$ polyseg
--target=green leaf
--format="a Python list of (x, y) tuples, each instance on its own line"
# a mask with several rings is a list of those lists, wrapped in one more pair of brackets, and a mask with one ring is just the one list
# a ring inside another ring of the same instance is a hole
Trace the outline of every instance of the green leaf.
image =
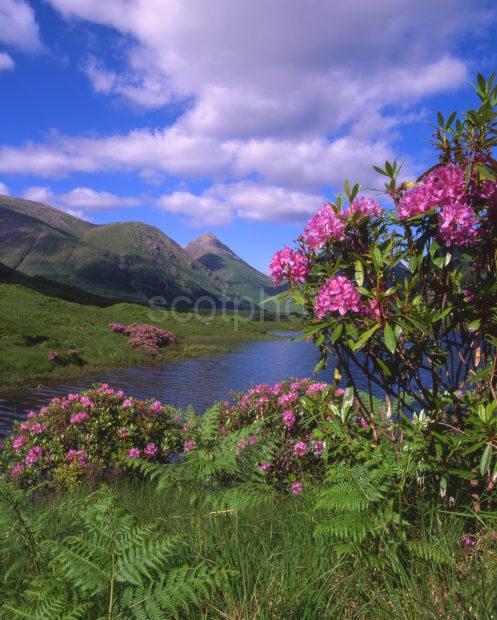
[(357, 260), (355, 263), (355, 279), (357, 283), (358, 286), (362, 287), (364, 282), (364, 268), (361, 261)]
[(340, 323), (334, 329), (331, 336), (331, 343), (334, 345), (341, 336), (343, 331), (343, 325), (344, 324)]
[(389, 351), (393, 354), (396, 348), (396, 338), (393, 330), (391, 326), (387, 323), (384, 329), (384, 339), (385, 345)]
[(481, 320), (479, 319), (477, 319), (469, 323), (467, 327), (470, 332), (473, 332), (479, 330), (481, 325)]
[(375, 360), (380, 367), (383, 373), (386, 377), (391, 377), (392, 375), (391, 371), (390, 370), (386, 364), (384, 363), (382, 359), (378, 358), (375, 359)]
[(483, 453), (480, 463), (480, 472), (482, 476), (486, 476), (485, 475), (488, 470), (490, 466), (492, 454), (492, 447), (491, 445), (487, 445)]
[(361, 348), (371, 337), (380, 327), (380, 323), (377, 323), (371, 328), (362, 334), (356, 343), (355, 342), (354, 350), (357, 350)]

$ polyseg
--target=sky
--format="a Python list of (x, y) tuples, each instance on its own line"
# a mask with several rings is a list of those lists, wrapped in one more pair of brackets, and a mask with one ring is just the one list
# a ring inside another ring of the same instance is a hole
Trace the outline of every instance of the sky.
[(497, 3), (481, 0), (253, 0), (0, 0), (0, 192), (44, 202), (99, 224), (115, 221), (141, 221), (154, 225), (183, 245), (202, 232), (212, 232), (248, 262), (266, 273), (272, 253), (298, 236), (309, 217), (342, 189), (344, 179), (360, 183), (371, 196), (383, 185), (371, 166), (395, 157), (404, 163), (405, 178), (413, 178), (435, 161), (429, 142), (432, 122), (438, 109), (445, 115), (477, 103), (470, 85), (479, 71), (488, 76), (497, 66)]

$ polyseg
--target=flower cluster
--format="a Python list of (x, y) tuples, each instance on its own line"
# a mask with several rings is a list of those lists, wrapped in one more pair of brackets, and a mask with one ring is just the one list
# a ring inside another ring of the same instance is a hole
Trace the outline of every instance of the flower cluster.
[(83, 393), (54, 398), (49, 405), (36, 412), (29, 412), (25, 421), (15, 423), (13, 433), (7, 440), (1, 457), (15, 479), (26, 485), (44, 481), (53, 486), (72, 483), (77, 480), (101, 478), (126, 467), (126, 458), (141, 458), (162, 462), (167, 461), (169, 454), (182, 451), (185, 434), (181, 427), (181, 419), (176, 410), (157, 401), (148, 401), (126, 398), (122, 391), (116, 391), (104, 384), (96, 388)]
[(361, 302), (359, 293), (353, 283), (346, 277), (341, 275), (337, 275), (327, 280), (320, 289), (316, 298), (315, 305), (315, 311), (317, 318), (322, 318), (332, 313), (338, 312), (342, 317), (349, 312), (359, 313), (361, 309)]
[(327, 205), (315, 215), (308, 222), (303, 234), (303, 238), (308, 248), (315, 251), (319, 250), (325, 246), (329, 241), (341, 241), (344, 237), (344, 224), (339, 216), (338, 216), (330, 205)]
[(310, 270), (310, 261), (301, 251), (293, 251), (286, 246), (284, 249), (276, 252), (271, 261), (270, 266), (270, 273), (275, 284), (278, 285), (286, 278), (291, 282), (305, 282), (307, 276)]
[(358, 213), (363, 217), (381, 217), (382, 213), (382, 209), (378, 202), (372, 199), (363, 196), (359, 199), (357, 198), (351, 203), (349, 211), (350, 215)]
[(477, 229), (478, 221), (472, 208), (465, 203), (457, 202), (453, 202), (442, 207), (439, 217), (440, 221), (439, 228), (440, 236), (443, 241), (445, 246), (449, 247), (454, 246), (469, 246), (473, 244), (477, 237)]
[[(219, 412), (219, 440), (228, 435), (246, 430), (246, 434), (234, 447), (237, 458), (242, 459), (249, 458), (252, 451), (262, 449), (266, 442), (270, 443), (271, 451), (258, 461), (259, 470), (267, 482), (285, 488), (295, 494), (303, 492), (304, 481), (314, 482), (322, 479), (328, 458), (329, 438), (327, 426), (333, 418), (332, 409), (340, 406), (343, 390), (333, 385), (308, 379), (292, 380), (270, 385), (263, 384), (255, 386), (248, 391), (235, 394), (233, 402), (222, 403)], [(193, 449), (196, 444), (190, 444), (191, 440), (185, 444), (185, 451)], [(361, 429), (358, 416), (353, 423), (360, 433)], [(189, 428), (190, 438), (195, 436), (195, 428)]]
[(111, 330), (117, 333), (129, 336), (129, 344), (136, 348), (142, 348), (152, 355), (159, 355), (159, 349), (168, 345), (173, 344), (177, 341), (175, 336), (167, 330), (152, 325), (144, 324), (139, 324), (133, 323), (127, 326), (117, 323), (110, 323), (108, 326)]

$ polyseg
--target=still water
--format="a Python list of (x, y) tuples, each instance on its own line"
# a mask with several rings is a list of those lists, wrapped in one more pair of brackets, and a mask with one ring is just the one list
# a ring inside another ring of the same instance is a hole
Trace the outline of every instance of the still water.
[[(27, 411), (47, 404), (52, 397), (82, 390), (96, 383), (107, 383), (115, 389), (122, 389), (127, 395), (142, 399), (155, 398), (178, 407), (185, 407), (190, 403), (200, 413), (217, 401), (228, 399), (232, 391), (245, 390), (252, 385), (260, 383), (274, 383), (291, 377), (300, 378), (312, 376), (312, 371), (320, 357), (314, 345), (303, 340), (293, 341), (295, 333), (275, 333), (275, 339), (242, 343), (236, 351), (227, 354), (170, 362), (151, 367), (135, 367), (103, 371), (65, 382), (53, 382), (29, 391), (13, 399), (0, 399), (0, 436), (8, 433), (13, 420), (25, 417)], [(322, 380), (331, 381), (334, 372), (329, 368), (317, 375)], [(358, 374), (357, 379), (360, 389), (367, 389), (366, 378)]]

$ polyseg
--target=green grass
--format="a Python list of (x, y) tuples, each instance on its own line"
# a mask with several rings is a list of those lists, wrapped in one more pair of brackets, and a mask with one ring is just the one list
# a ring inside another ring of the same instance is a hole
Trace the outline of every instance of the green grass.
[[(406, 561), (402, 571), (376, 570), (362, 559), (340, 558), (331, 539), (315, 537), (314, 530), (322, 518), (312, 508), (312, 496), (276, 497), (235, 511), (217, 510), (209, 506), (208, 496), (192, 504), (190, 496), (185, 490), (159, 494), (151, 484), (139, 481), (121, 481), (114, 487), (116, 503), (141, 524), (156, 523), (162, 538), (178, 535), (181, 541), (175, 552), (181, 564), (192, 566), (201, 563), (224, 569), (229, 575), (223, 586), (210, 594), (201, 611), (192, 607), (184, 617), (190, 618), (265, 619), (365, 618), (373, 620), (394, 619), (483, 619), (495, 617), (497, 568), (494, 551), (488, 546), (473, 553), (464, 552), (459, 539), (465, 528), (465, 519), (427, 506), (424, 530), (427, 538), (437, 537), (451, 558), (448, 564), (438, 565), (419, 559)], [(67, 496), (31, 505), (27, 518), (36, 524), (43, 513), (43, 529), (38, 542), (57, 540), (71, 531), (71, 512), (64, 509)], [(28, 583), (35, 571), (29, 545), (23, 547), (16, 547), (16, 572), (6, 575), (0, 590), (11, 595), (15, 578)], [(5, 574), (11, 559), (8, 550), (0, 561), (0, 573)], [(4, 530), (0, 535), (5, 550), (10, 542)], [(79, 497), (88, 496), (88, 491), (80, 490)]]
[[(170, 359), (178, 359), (212, 353), (221, 353), (232, 349), (242, 340), (267, 337), (266, 330), (279, 330), (298, 329), (299, 323), (237, 320), (231, 315), (224, 316), (220, 313), (212, 317), (208, 313), (199, 316), (189, 313), (152, 312), (149, 308), (133, 304), (121, 303), (105, 307), (78, 304), (55, 297), (50, 297), (19, 284), (0, 283), (0, 393), (11, 391), (47, 380), (72, 377), (103, 368), (150, 364)], [(170, 330), (178, 337), (178, 344), (163, 350), (160, 356), (155, 359), (145, 352), (129, 347), (126, 337), (114, 333), (107, 327), (109, 322), (130, 323), (151, 323)], [(61, 357), (61, 363), (48, 362), (48, 351), (57, 351)], [(73, 357), (67, 352), (70, 347), (76, 348), (80, 355)]]

